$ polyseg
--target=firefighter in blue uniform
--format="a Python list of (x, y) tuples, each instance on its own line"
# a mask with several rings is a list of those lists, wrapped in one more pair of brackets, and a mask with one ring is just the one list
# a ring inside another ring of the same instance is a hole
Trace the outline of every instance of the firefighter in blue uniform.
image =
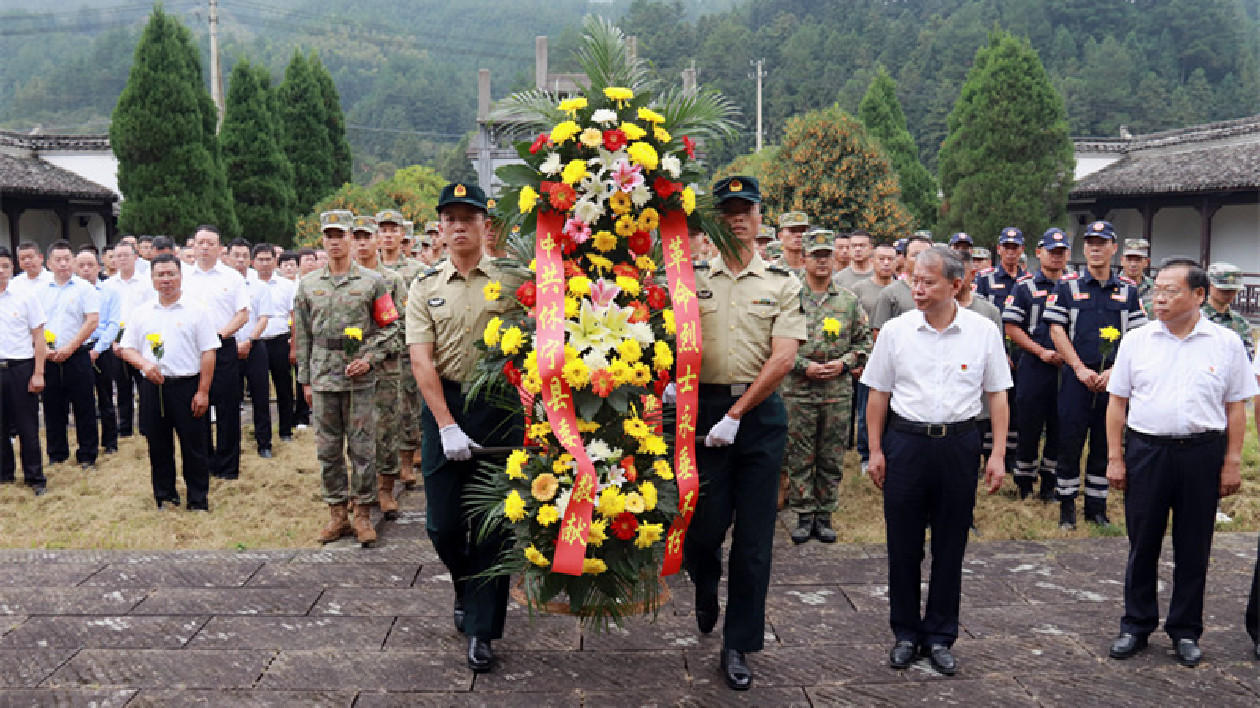
[[(1008, 297), (1014, 292), (1016, 283), (1027, 275), (1027, 271), (1020, 266), (1020, 260), (1024, 253), (1024, 235), (1018, 227), (1008, 226), (1001, 230), (997, 244), (998, 264), (975, 275), (975, 294), (988, 300), (1000, 310), (1005, 306)], [(1016, 378), (1016, 387), (1007, 390), (1011, 422), (1008, 432), (1005, 458), (1009, 473), (1013, 471), (1018, 449), (1019, 433), (1019, 413), (1016, 402), (1019, 350), (1012, 354), (1012, 373)], [(990, 433), (984, 439), (984, 453), (987, 457), (992, 446), (992, 438)]]
[(1080, 489), (1080, 458), (1088, 435), (1089, 450), (1086, 462), (1084, 514), (1087, 521), (1102, 526), (1109, 524), (1106, 512), (1108, 482), (1106, 478), (1107, 456), (1105, 413), (1109, 398), (1106, 389), (1119, 340), (1104, 344), (1102, 329), (1114, 328), (1119, 336), (1146, 323), (1147, 319), (1140, 302), (1136, 282), (1112, 272), (1112, 260), (1117, 250), (1115, 231), (1110, 222), (1099, 220), (1089, 224), (1083, 235), (1087, 271), (1082, 274), (1065, 276), (1047, 298), (1044, 319), (1050, 326), (1051, 338), (1064, 363), (1058, 401), (1059, 441), (1056, 469), (1061, 528), (1076, 528), (1075, 499)]
[[(1035, 480), (1040, 477), (1039, 499), (1047, 502), (1055, 498), (1056, 478), (1056, 460), (1059, 443), (1057, 403), (1060, 374), (1063, 361), (1050, 336), (1049, 326), (1043, 318), (1046, 301), (1061, 280), (1071, 249), (1070, 240), (1060, 228), (1047, 229), (1039, 242), (1037, 252), (1040, 268), (1034, 275), (1030, 273), (1016, 283), (1014, 290), (1006, 299), (1003, 315), (1005, 333), (1022, 351), (1016, 367), (1015, 407), (1018, 412), (1015, 424), (1022, 433), (1016, 450), (1014, 479), (1023, 500), (1032, 493)], [(1039, 445), (1043, 428), (1046, 433), (1038, 464)]]

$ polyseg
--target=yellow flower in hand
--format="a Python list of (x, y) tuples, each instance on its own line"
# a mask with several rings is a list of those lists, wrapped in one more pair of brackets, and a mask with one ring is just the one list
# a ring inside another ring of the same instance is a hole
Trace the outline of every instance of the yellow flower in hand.
[[(361, 329), (356, 327), (346, 327), (344, 330), (344, 335), (348, 338), (353, 340), (360, 341), (363, 339), (363, 333)], [(160, 337), (159, 342), (160, 344)]]
[(483, 286), (483, 292), (484, 298), (488, 301), (495, 301), (500, 298), (502, 286), (498, 281), (492, 281)]
[(1116, 328), (1112, 326), (1107, 326), (1100, 329), (1099, 334), (1102, 339), (1108, 342), (1114, 342), (1121, 338), (1121, 332)]
[[(162, 342), (161, 334), (157, 333), (151, 333), (145, 336), (146, 341), (155, 346), (160, 345)], [(50, 344), (55, 341), (55, 336), (51, 331), (45, 330), (45, 341)]]

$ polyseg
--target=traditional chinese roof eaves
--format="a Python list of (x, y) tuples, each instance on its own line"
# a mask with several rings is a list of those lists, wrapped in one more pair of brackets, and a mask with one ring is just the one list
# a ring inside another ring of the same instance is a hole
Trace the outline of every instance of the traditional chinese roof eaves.
[(17, 133), (8, 131), (0, 131), (0, 147), (5, 147), (36, 152), (55, 151), (111, 151), (108, 135), (49, 135)]
[(1077, 152), (1128, 153), (1158, 148), (1164, 148), (1181, 145), (1235, 139), (1255, 134), (1260, 140), (1260, 114), (1249, 117), (1199, 125), (1124, 138), (1078, 138), (1073, 140)]
[(111, 202), (117, 201), (117, 195), (107, 188), (69, 171), (35, 157), (18, 157), (0, 153), (0, 195), (23, 195), (100, 200)]
[(1260, 188), (1260, 142), (1209, 147), (1172, 153), (1131, 153), (1103, 169), (1086, 176), (1076, 183), (1071, 193), (1071, 198), (1082, 198), (1117, 195), (1185, 193)]

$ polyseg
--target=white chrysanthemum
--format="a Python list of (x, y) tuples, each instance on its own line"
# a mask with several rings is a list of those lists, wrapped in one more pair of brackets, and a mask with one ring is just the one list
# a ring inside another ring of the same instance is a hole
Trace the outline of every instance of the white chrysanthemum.
[(630, 194), (632, 202), (636, 207), (641, 208), (645, 206), (651, 200), (652, 194), (649, 188), (645, 184), (635, 187)]
[(681, 174), (681, 163), (678, 157), (671, 155), (666, 155), (660, 159), (660, 169), (668, 174), (676, 180)]
[(588, 454), (593, 461), (619, 461), (624, 454), (622, 450), (612, 447), (608, 443), (601, 439), (597, 439), (589, 443), (587, 447)]
[(546, 159), (540, 166), (540, 170), (543, 174), (552, 175), (558, 174), (563, 168), (562, 159), (559, 153), (555, 152), (551, 152)]
[(592, 114), (591, 119), (593, 122), (608, 126), (618, 123), (619, 119), (615, 111), (608, 109), (598, 109)]
[(608, 367), (610, 363), (604, 352), (602, 352), (597, 349), (592, 349), (582, 356), (582, 360), (593, 372)]
[(585, 197), (574, 205), (574, 210), (573, 214), (575, 219), (586, 224), (593, 224), (604, 214), (604, 207), (587, 200), (589, 199)]
[(559, 494), (553, 503), (561, 517), (564, 517), (572, 492), (572, 487), (566, 489), (561, 493)]
[(626, 328), (627, 334), (632, 337), (642, 345), (651, 345), (654, 341), (654, 337), (650, 325), (646, 323), (627, 323)]

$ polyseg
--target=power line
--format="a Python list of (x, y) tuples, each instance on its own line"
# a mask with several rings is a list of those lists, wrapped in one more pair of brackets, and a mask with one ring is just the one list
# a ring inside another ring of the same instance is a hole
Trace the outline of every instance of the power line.
[(446, 133), (435, 131), (425, 131), (377, 127), (359, 125), (347, 123), (346, 128), (351, 129), (368, 132), (376, 132), (400, 134), (412, 135), (424, 137), (433, 137), (460, 138), (464, 137), (465, 133)]

